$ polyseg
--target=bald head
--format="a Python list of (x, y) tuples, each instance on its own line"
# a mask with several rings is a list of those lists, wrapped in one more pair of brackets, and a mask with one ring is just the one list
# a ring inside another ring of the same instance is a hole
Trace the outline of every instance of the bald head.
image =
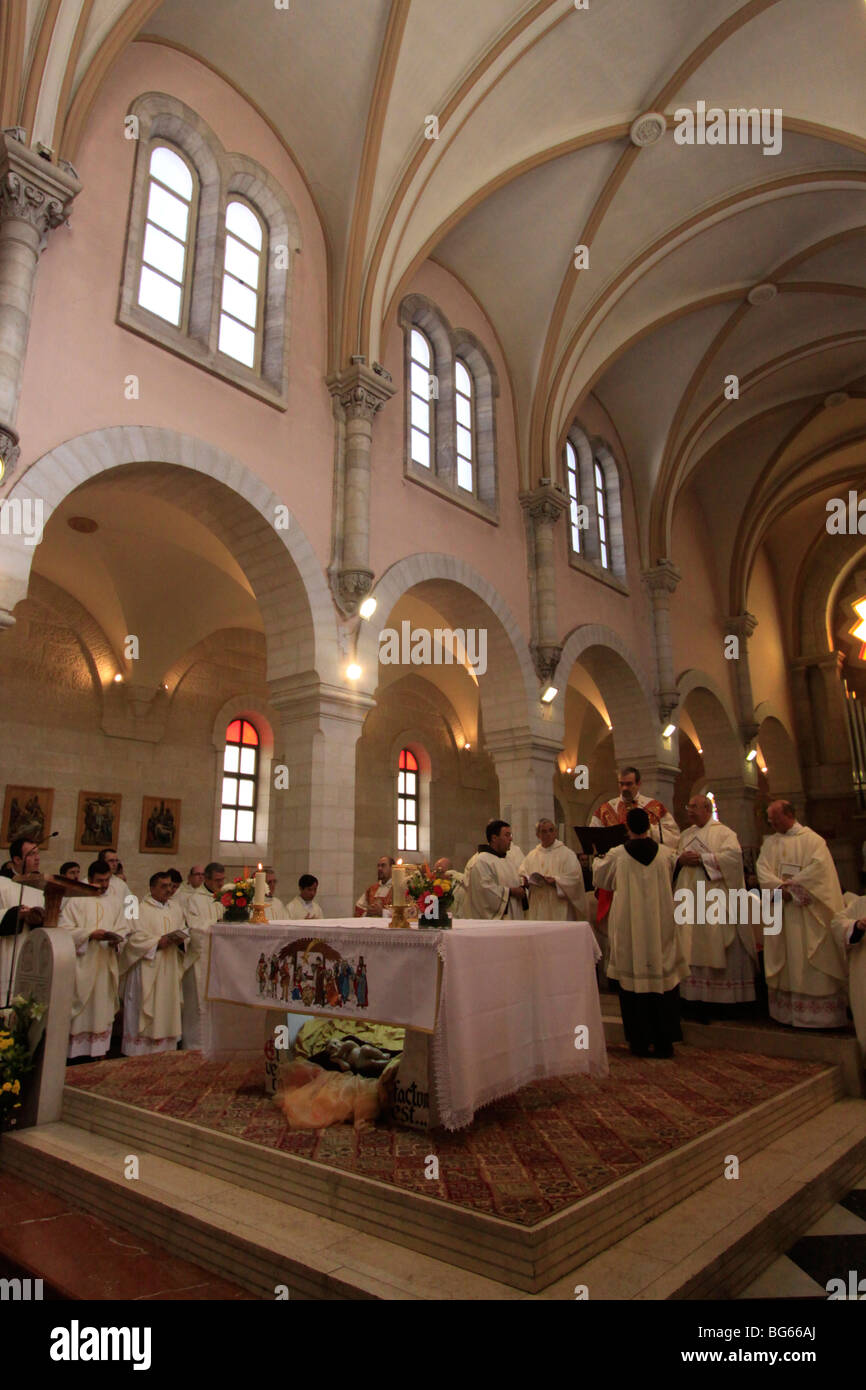
[(687, 805), (687, 813), (690, 824), (703, 828), (711, 820), (713, 812), (713, 806), (708, 796), (699, 794), (691, 797)]
[(452, 867), (450, 859), (444, 857), (437, 860), (433, 867), (433, 872), (438, 875), (447, 873)]

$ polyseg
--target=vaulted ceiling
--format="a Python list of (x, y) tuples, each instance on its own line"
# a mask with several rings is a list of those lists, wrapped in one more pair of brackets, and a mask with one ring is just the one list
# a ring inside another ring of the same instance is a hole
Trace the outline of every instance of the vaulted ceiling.
[[(731, 572), (731, 602), (743, 604), (758, 509), (777, 491), (780, 463), (802, 430), (810, 436), (813, 460), (798, 471), (799, 491), (863, 469), (866, 432), (866, 2), (860, 0), (638, 0), (534, 0), (291, 0), (287, 9), (257, 0), (34, 0), (5, 8), (3, 125), (18, 123), (72, 160), (101, 81), (121, 51), (134, 40), (174, 45), (205, 61), (251, 99), (294, 154), (317, 204), (331, 252), (332, 366), (359, 352), (380, 359), (387, 318), (423, 260), (431, 256), (459, 276), (490, 317), (506, 357), (517, 406), (524, 487), (550, 471), (566, 429), (590, 392), (604, 405), (625, 447), (637, 501), (644, 560), (668, 554), (676, 498), (694, 486), (717, 523), (721, 550), (743, 549)], [(782, 111), (783, 148), (772, 155), (759, 145), (686, 145), (674, 140), (676, 110), (708, 106)], [(633, 121), (650, 110), (666, 116), (667, 129), (655, 143), (640, 149), (629, 137)], [(844, 410), (824, 410), (824, 398), (848, 391)], [(748, 292), (768, 283), (776, 292), (753, 306)], [(588, 247), (588, 266), (574, 267), (578, 245)], [(731, 375), (738, 377), (739, 396), (724, 393)]]

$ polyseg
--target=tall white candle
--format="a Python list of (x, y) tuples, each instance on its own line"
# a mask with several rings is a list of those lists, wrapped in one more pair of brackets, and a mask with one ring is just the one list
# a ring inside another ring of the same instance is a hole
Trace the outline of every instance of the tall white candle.
[(259, 863), (258, 870), (255, 875), (254, 886), (254, 893), (253, 906), (264, 906), (266, 898), (266, 877)]

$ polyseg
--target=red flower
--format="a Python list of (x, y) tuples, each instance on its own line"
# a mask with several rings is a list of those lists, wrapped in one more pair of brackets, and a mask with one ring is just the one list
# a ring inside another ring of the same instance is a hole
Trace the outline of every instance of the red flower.
[(432, 891), (437, 897), (441, 897), (445, 891), (440, 887), (434, 884)]
[(432, 896), (429, 892), (425, 891), (418, 895), (417, 904), (420, 912), (426, 912), (429, 904), (433, 900)]
[(236, 905), (241, 907), (246, 906), (248, 901), (245, 896), (239, 896), (236, 900)]
[(220, 900), (223, 905), (227, 907), (231, 906), (232, 902), (232, 898), (231, 893), (223, 894)]

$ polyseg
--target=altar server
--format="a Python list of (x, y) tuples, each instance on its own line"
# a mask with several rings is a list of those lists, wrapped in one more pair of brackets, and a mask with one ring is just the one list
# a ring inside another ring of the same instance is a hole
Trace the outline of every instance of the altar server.
[(465, 910), (467, 917), (473, 920), (523, 920), (526, 903), (526, 893), (518, 870), (523, 856), (515, 862), (516, 856), (512, 854), (512, 828), (505, 820), (496, 819), (489, 822), (486, 828), (486, 843), (482, 844), (466, 865), (467, 888)]
[(849, 972), (849, 1001), (863, 1061), (866, 1067), (866, 896), (860, 896), (853, 899), (843, 910), (833, 918), (832, 927), (836, 939), (845, 943), (847, 949)]
[[(529, 908), (527, 914), (529, 920), (564, 921), (587, 921), (587, 909), (582, 870), (576, 854), (557, 838), (555, 824), (544, 817), (536, 824), (536, 834), (540, 843), (524, 857), (519, 870), (522, 877), (528, 880)], [(531, 882), (533, 876), (542, 881)]]
[[(43, 920), (44, 896), (41, 890), (22, 885), (5, 876), (0, 876), (0, 1007), (5, 1006), (14, 993), (13, 967), (16, 971), (23, 945), (31, 929), (40, 926)], [(38, 874), (40, 870), (40, 853), (38, 845), (33, 841), (19, 838), (10, 843), (10, 866), (14, 875)]]
[(298, 894), (290, 901), (285, 910), (286, 920), (320, 920), (324, 917), (321, 907), (315, 900), (318, 887), (318, 879), (311, 874), (302, 874), (298, 881)]
[[(750, 899), (746, 894), (742, 850), (734, 831), (713, 819), (713, 804), (707, 796), (697, 794), (687, 803), (689, 825), (679, 838), (677, 848), (676, 891), (687, 890), (691, 895), (690, 923), (681, 927), (685, 957), (691, 971), (680, 987), (682, 999), (697, 1006), (697, 1016), (705, 1021), (721, 1007), (754, 1001), (757, 957)], [(705, 884), (704, 893), (714, 886), (724, 891), (726, 908), (719, 910), (715, 893), (703, 915), (712, 921), (698, 921), (696, 909), (699, 902), (696, 890), (700, 880)]]
[(174, 917), (169, 905), (170, 881), (167, 874), (159, 872), (150, 877), (150, 893), (139, 903), (139, 916), (125, 942), (121, 957), (121, 971), (125, 973), (123, 988), (124, 1017), (122, 1052), (128, 1056), (147, 1055), (175, 1050), (182, 1032), (181, 1007), (186, 932), (174, 929)]
[(287, 908), (275, 893), (277, 879), (273, 866), (266, 866), (265, 871), (267, 887), (267, 892), (265, 902), (265, 914), (268, 921), (280, 921), (288, 919)]
[(770, 1016), (779, 1022), (799, 1027), (830, 1028), (846, 1026), (846, 962), (842, 947), (831, 930), (832, 919), (843, 911), (842, 893), (836, 870), (824, 839), (798, 822), (792, 804), (777, 800), (768, 807), (767, 816), (774, 833), (764, 839), (756, 869), (761, 889), (782, 889), (782, 932), (776, 935), (764, 934), (764, 957)]
[(87, 882), (99, 890), (100, 897), (65, 897), (57, 926), (70, 934), (76, 949), (75, 979), (67, 1058), (104, 1056), (109, 1050), (114, 1019), (119, 1007), (119, 985), (118, 952), (133, 924), (124, 920), (122, 903), (109, 892), (111, 869), (105, 861), (96, 860), (88, 867)]
[(618, 982), (625, 1037), (634, 1056), (673, 1057), (673, 1043), (680, 1039), (678, 995), (679, 982), (689, 974), (674, 917), (672, 881), (676, 850), (651, 838), (649, 817), (642, 808), (631, 808), (626, 817), (628, 840), (594, 861), (593, 874), (595, 886), (614, 892), (610, 914), (610, 959), (606, 969), (609, 978)]

